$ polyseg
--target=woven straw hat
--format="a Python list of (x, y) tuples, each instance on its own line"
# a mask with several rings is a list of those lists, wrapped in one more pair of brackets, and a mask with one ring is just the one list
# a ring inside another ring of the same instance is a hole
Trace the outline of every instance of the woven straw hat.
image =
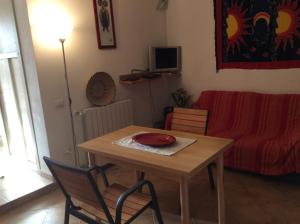
[(116, 88), (115, 83), (111, 76), (108, 74), (104, 72), (97, 72), (92, 76), (87, 85), (86, 91), (86, 95), (89, 101), (93, 104), (97, 106), (104, 106), (110, 104), (114, 101), (116, 93)]

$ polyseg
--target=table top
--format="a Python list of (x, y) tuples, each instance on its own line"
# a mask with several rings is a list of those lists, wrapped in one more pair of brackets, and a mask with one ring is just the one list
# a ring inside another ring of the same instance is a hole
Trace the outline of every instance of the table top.
[[(194, 134), (175, 131), (171, 131), (135, 126), (128, 126), (128, 127), (118, 130), (103, 136), (88, 141), (78, 145), (81, 150), (88, 152), (93, 153), (97, 156), (101, 156), (104, 158), (114, 160), (148, 169), (165, 172), (171, 174), (183, 176), (192, 176), (196, 174), (214, 160), (227, 149), (232, 146), (234, 140), (228, 139), (205, 136)], [(128, 148), (113, 144), (113, 142), (138, 132), (142, 132), (142, 131), (146, 132), (163, 133), (179, 137), (197, 139), (197, 141), (191, 145), (171, 156), (166, 156)]]

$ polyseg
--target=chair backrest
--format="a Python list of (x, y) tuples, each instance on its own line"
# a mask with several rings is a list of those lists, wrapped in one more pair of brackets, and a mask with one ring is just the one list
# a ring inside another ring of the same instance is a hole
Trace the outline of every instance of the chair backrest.
[[(103, 209), (104, 212), (107, 211), (107, 216), (111, 217), (111, 215), (108, 211), (107, 207), (101, 193), (98, 189), (96, 182), (89, 170), (72, 167), (66, 165), (53, 160), (47, 157), (44, 157), (44, 160), (52, 174), (55, 179), (63, 192), (66, 198), (73, 204), (72, 198), (80, 201), (99, 209)], [(110, 218), (107, 217), (109, 221)]]
[(206, 134), (207, 125), (208, 111), (206, 110), (195, 109), (185, 108), (174, 108), (172, 121), (171, 124), (171, 130), (181, 131), (199, 134), (204, 135)]

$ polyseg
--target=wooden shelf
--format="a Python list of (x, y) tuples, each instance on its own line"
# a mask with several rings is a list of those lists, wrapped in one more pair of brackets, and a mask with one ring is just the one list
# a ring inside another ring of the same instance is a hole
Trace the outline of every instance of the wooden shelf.
[(141, 83), (145, 81), (143, 78), (139, 78), (141, 79), (134, 80), (130, 81), (132, 80), (125, 80), (127, 81), (120, 80), (120, 82), (121, 84), (130, 85)]
[(149, 81), (150, 80), (162, 78), (162, 76), (171, 77), (178, 77), (182, 74), (178, 73), (154, 73), (144, 72), (142, 73), (137, 73), (122, 75), (119, 76), (119, 81), (121, 84), (128, 85), (132, 85)]

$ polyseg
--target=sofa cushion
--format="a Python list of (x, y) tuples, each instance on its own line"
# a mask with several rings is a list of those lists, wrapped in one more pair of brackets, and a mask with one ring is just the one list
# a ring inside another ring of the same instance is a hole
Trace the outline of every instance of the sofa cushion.
[(300, 152), (299, 147), (300, 143), (300, 95), (296, 94), (282, 94), (278, 95), (272, 94), (263, 94), (247, 92), (210, 91), (206, 91), (201, 94), (199, 99), (193, 106), (194, 108), (205, 109), (209, 110), (208, 129), (207, 134), (211, 136), (230, 138), (236, 139), (235, 145), (225, 153), (225, 166), (233, 168), (257, 172), (263, 174), (276, 175), (294, 172), (300, 172)]
[(252, 136), (243, 136), (235, 141), (235, 145), (225, 153), (224, 161), (226, 166), (229, 167), (244, 170), (270, 175), (277, 175), (289, 173), (299, 170), (297, 166), (300, 161), (298, 156), (297, 160), (297, 153), (299, 155), (300, 151), (298, 146), (300, 135), (297, 140), (284, 135), (272, 137), (270, 136), (250, 135)]

